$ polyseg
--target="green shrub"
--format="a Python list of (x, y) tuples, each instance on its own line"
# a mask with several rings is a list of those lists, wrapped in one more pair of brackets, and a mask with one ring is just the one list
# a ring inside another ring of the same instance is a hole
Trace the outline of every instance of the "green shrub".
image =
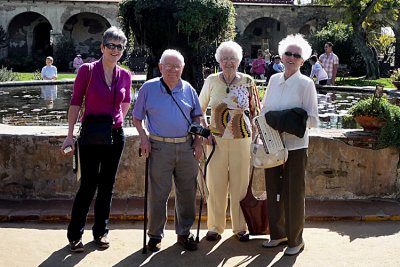
[(386, 124), (380, 129), (378, 137), (376, 146), (374, 148), (378, 149), (387, 147), (392, 146), (400, 149), (400, 107), (392, 104), (385, 98), (375, 98), (372, 97), (362, 100), (361, 100), (349, 109), (348, 113), (354, 117), (361, 116), (375, 116), (380, 118), (386, 121)]
[(19, 75), (11, 70), (9, 70), (5, 67), (2, 66), (0, 69), (0, 82), (13, 81), (18, 81), (20, 80)]

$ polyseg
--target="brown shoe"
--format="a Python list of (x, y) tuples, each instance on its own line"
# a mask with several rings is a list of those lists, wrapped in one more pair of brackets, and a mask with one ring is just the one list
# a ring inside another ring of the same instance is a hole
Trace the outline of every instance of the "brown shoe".
[(181, 245), (187, 250), (192, 251), (194, 251), (198, 249), (198, 246), (196, 242), (195, 241), (193, 234), (188, 234), (190, 235), (178, 235), (177, 242)]
[(147, 247), (149, 251), (156, 252), (160, 250), (161, 248), (161, 239), (154, 238), (150, 238), (149, 243), (148, 241)]
[(100, 248), (104, 249), (109, 248), (110, 244), (107, 238), (107, 237), (106, 233), (105, 235), (94, 238), (94, 241), (96, 245)]
[(206, 235), (206, 240), (209, 241), (216, 241), (220, 239), (221, 239), (221, 235), (216, 232), (210, 231), (208, 231)]

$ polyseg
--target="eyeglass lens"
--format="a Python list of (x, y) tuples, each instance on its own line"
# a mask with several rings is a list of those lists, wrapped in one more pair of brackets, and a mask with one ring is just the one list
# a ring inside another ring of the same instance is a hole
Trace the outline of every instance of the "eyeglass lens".
[(302, 56), (300, 54), (294, 53), (288, 51), (283, 54), (289, 57), (293, 56), (295, 58), (300, 59)]
[(117, 49), (118, 51), (122, 51), (124, 48), (125, 47), (120, 44), (116, 45), (118, 44), (108, 43), (104, 45), (106, 46), (104, 47), (106, 47), (111, 50)]

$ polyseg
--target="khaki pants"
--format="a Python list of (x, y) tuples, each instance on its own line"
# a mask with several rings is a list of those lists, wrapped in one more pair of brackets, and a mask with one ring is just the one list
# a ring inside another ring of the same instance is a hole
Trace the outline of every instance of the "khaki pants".
[[(215, 152), (209, 163), (207, 171), (207, 184), (209, 192), (209, 196), (207, 202), (208, 221), (207, 222), (208, 230), (222, 234), (226, 226), (226, 212), (228, 201), (227, 197), (229, 191), (230, 199), (230, 211), (232, 223), (232, 229), (234, 233), (247, 230), (246, 223), (239, 203), (246, 195), (249, 178), (250, 158), (250, 152), (251, 138), (237, 139), (223, 139), (215, 136), (216, 142), (216, 147)], [(207, 145), (207, 155), (211, 152), (212, 147)]]

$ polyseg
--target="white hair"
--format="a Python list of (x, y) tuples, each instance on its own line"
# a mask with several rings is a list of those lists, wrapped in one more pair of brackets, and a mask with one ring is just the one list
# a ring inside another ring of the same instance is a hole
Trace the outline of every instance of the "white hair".
[(215, 58), (218, 63), (220, 63), (221, 57), (222, 52), (227, 51), (233, 51), (240, 63), (243, 57), (243, 51), (241, 46), (237, 43), (233, 41), (224, 41), (226, 42), (222, 42), (218, 47), (215, 54)]
[(181, 65), (185, 65), (184, 58), (182, 54), (178, 51), (173, 49), (168, 49), (164, 51), (160, 58), (159, 63), (162, 64), (165, 62), (165, 58), (171, 56), (171, 57), (175, 57), (179, 59), (179, 61), (183, 64)]
[(304, 39), (303, 35), (299, 34), (295, 34), (297, 35), (289, 35), (280, 41), (279, 44), (278, 49), (279, 55), (283, 56), (283, 55), (286, 51), (287, 47), (291, 46), (295, 46), (299, 48), (300, 48), (301, 52), (302, 60), (306, 60), (310, 57), (312, 53), (312, 49), (309, 43)]

